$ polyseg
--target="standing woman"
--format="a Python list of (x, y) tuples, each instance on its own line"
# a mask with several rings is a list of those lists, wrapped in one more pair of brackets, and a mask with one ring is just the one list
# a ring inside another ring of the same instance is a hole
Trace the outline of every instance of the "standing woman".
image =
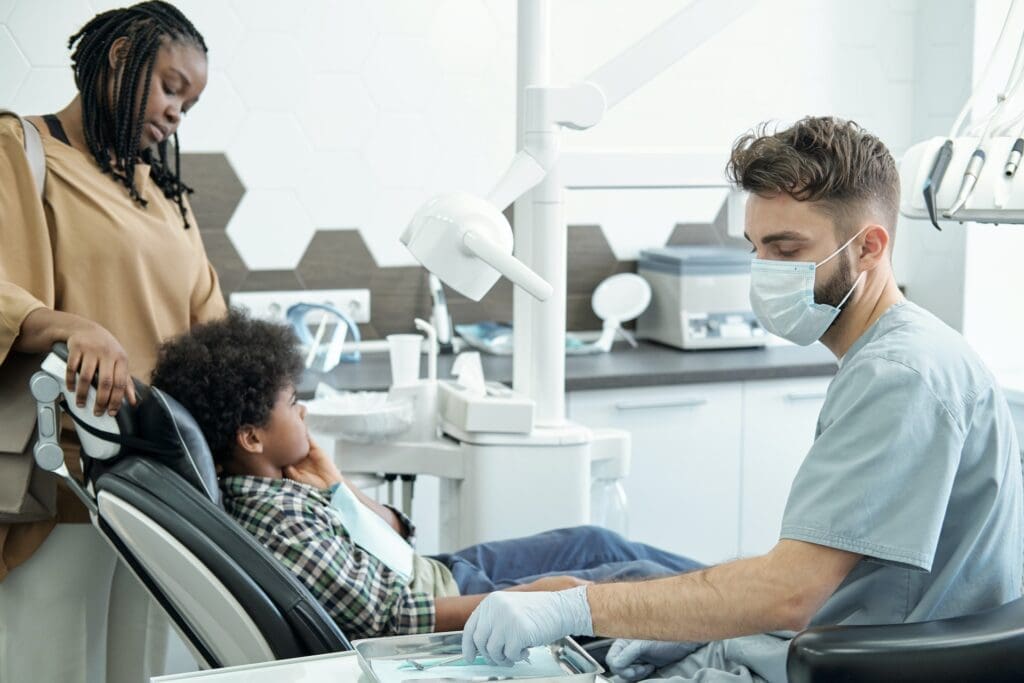
[[(40, 200), (25, 153), (22, 127), (16, 117), (0, 116), (0, 364), (13, 352), (43, 352), (60, 340), (70, 347), (68, 388), (76, 388), (72, 371), (80, 372), (77, 389), (80, 405), (93, 376), (98, 379), (97, 413), (116, 413), (124, 401), (135, 402), (130, 376), (148, 379), (159, 343), (227, 311), (215, 272), (209, 263), (186, 196), (191, 190), (181, 181), (176, 130), (186, 112), (195, 105), (207, 82), (207, 50), (202, 36), (181, 12), (165, 2), (153, 1), (98, 14), (69, 40), (78, 95), (60, 112), (26, 119), (41, 132), (46, 161), (45, 189)], [(123, 567), (114, 577), (116, 558), (88, 523), (86, 511), (68, 490), (60, 488), (55, 520), (0, 526), (0, 681), (67, 681), (140, 680), (145, 673), (132, 651), (161, 648), (146, 622), (166, 624)], [(139, 643), (111, 642), (107, 658), (107, 612), (112, 626), (131, 621)], [(62, 442), (71, 470), (77, 469), (79, 447), (73, 431), (64, 425)]]

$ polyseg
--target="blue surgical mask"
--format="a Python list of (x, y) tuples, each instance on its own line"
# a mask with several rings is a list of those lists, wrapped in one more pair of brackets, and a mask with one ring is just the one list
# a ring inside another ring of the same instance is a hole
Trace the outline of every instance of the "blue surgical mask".
[(828, 329), (840, 313), (843, 306), (864, 277), (864, 273), (860, 274), (851, 289), (837, 306), (814, 302), (815, 271), (840, 253), (864, 231), (865, 227), (820, 263), (811, 262), (753, 259), (751, 271), (750, 298), (753, 311), (764, 330), (797, 344), (805, 346), (817, 341)]

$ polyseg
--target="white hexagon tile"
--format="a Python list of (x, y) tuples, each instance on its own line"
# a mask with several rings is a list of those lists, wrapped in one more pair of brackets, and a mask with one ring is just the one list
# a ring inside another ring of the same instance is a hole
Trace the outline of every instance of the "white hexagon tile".
[(314, 225), (292, 190), (248, 189), (231, 218), (226, 231), (233, 244), (249, 270), (283, 270), (294, 269), (301, 259), (315, 231)]
[(297, 184), (297, 178), (311, 151), (309, 144), (295, 116), (289, 113), (260, 111), (251, 111), (245, 118), (227, 151), (229, 159), (247, 189), (264, 188), (294, 188)]
[(382, 189), (361, 153), (351, 150), (329, 152), (317, 151), (308, 157), (306, 165), (296, 177), (296, 194), (309, 213), (317, 229), (357, 228), (372, 229), (373, 198), (381, 193)]
[(183, 118), (179, 131), (179, 142), (184, 152), (221, 152), (228, 148), (246, 117), (246, 107), (223, 69), (210, 69), (207, 86), (194, 108)]
[(417, 114), (384, 114), (379, 119), (377, 125), (367, 141), (364, 151), (372, 169), (382, 183), (390, 186), (408, 188), (423, 186), (429, 179), (432, 167), (444, 151), (438, 145), (424, 116)]
[(492, 66), (496, 56), (496, 47), (498, 43), (498, 32), (492, 15), (480, 0), (445, 0), (434, 13), (428, 28), (429, 43), (443, 73), (458, 73), (483, 74)]
[(20, 113), (30, 115), (56, 112), (68, 104), (77, 92), (71, 68), (66, 67), (43, 67), (31, 69), (15, 95), (11, 108)]
[(371, 50), (360, 72), (374, 102), (384, 111), (411, 112), (422, 111), (435, 95), (442, 74), (430, 45), (424, 35), (388, 33), (381, 35)]
[(369, 228), (364, 228), (361, 232), (363, 239), (378, 265), (384, 267), (414, 265), (416, 262), (404, 245), (399, 241), (399, 237), (418, 208), (430, 198), (434, 193), (424, 188), (400, 188), (384, 187), (373, 199), (373, 210)]
[(0, 25), (0, 63), (3, 67), (0, 71), (0, 103), (12, 103), (18, 89), (26, 77), (30, 69), (30, 65), (15, 42), (13, 37), (5, 26)]
[(224, 69), (230, 63), (242, 38), (245, 28), (240, 17), (235, 13), (230, 3), (225, 0), (173, 0), (173, 4), (177, 6), (193, 24), (202, 35), (209, 51), (209, 62), (212, 69)]
[(310, 64), (319, 72), (355, 72), (359, 70), (380, 32), (370, 12), (368, 0), (307, 0), (303, 5), (303, 12), (297, 13), (302, 20), (301, 29), (303, 39), (299, 46), (306, 54)]
[(245, 35), (227, 69), (228, 75), (246, 105), (254, 110), (292, 111), (304, 91), (310, 68), (297, 46), (297, 40), (285, 32), (249, 31)]
[(360, 77), (356, 74), (328, 73), (316, 73), (311, 76), (307, 84), (306, 91), (298, 103), (297, 110), (299, 120), (314, 148), (329, 151), (358, 148), (366, 139), (373, 128), (378, 117), (377, 107), (371, 99)]
[(96, 13), (86, 0), (18, 0), (6, 21), (7, 25), (29, 63), (34, 67), (66, 66), (70, 64), (70, 53), (67, 47), (69, 37)]

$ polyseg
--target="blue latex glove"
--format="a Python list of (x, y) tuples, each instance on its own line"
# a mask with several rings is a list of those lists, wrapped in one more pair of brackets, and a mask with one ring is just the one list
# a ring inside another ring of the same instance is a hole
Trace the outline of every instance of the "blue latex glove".
[(705, 644), (697, 642), (682, 642), (618, 639), (611, 646), (605, 659), (612, 673), (628, 681), (637, 681), (648, 678), (656, 669), (681, 660)]
[(464, 630), (462, 645), (465, 661), (473, 661), (479, 652), (491, 664), (511, 666), (514, 662), (524, 660), (530, 647), (546, 645), (568, 635), (593, 635), (592, 621), (585, 585), (566, 590), (555, 592), (495, 592), (484, 599), (471, 615)]

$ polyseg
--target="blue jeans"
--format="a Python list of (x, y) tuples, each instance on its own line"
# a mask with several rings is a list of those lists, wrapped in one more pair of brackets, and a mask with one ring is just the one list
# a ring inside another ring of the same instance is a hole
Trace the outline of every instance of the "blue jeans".
[(645, 544), (628, 541), (615, 532), (596, 526), (580, 526), (549, 531), (527, 537), (475, 545), (454, 553), (434, 556), (451, 570), (462, 595), (485, 593), (525, 583), (550, 575), (569, 575), (592, 581), (631, 580), (682, 573), (704, 567), (700, 563)]

